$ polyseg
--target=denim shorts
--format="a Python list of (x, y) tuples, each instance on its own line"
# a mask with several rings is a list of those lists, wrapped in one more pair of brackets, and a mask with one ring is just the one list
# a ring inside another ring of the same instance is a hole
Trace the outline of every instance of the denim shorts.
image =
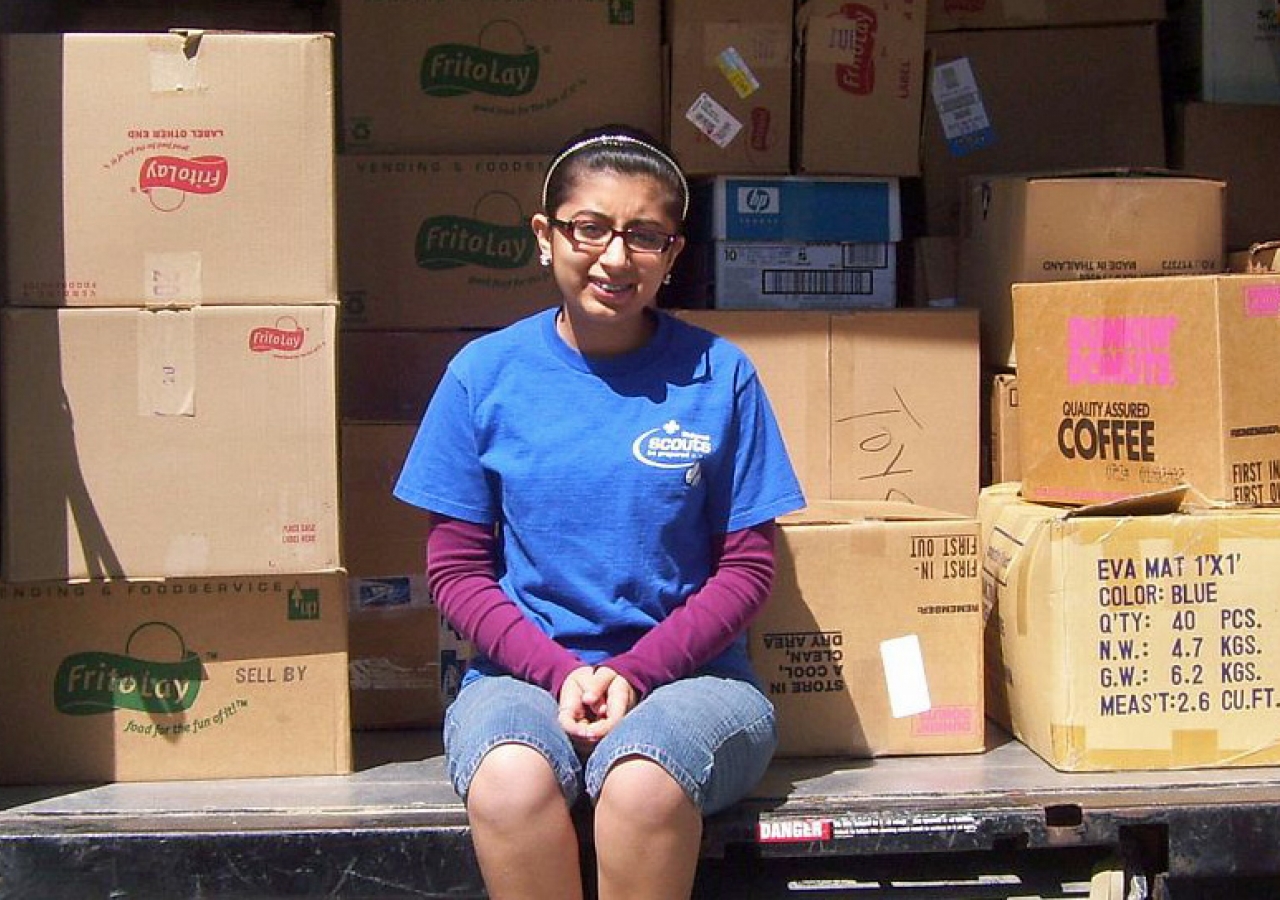
[(539, 751), (550, 762), (570, 806), (585, 793), (595, 802), (612, 765), (624, 757), (639, 755), (651, 759), (670, 773), (705, 816), (723, 810), (748, 794), (766, 771), (777, 744), (775, 713), (771, 702), (755, 685), (742, 681), (702, 674), (661, 686), (649, 693), (596, 746), (584, 762), (559, 724), (557, 699), (546, 690), (509, 676), (482, 676), (464, 687), (447, 709), (443, 732), (449, 775), (456, 791), (464, 798), (485, 753), (501, 743), (522, 743)]

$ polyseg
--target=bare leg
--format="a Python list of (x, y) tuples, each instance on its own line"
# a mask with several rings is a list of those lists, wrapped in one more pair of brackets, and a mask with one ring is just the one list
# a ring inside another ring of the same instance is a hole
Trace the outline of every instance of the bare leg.
[(489, 897), (494, 900), (581, 900), (582, 890), (577, 834), (566, 802), (550, 766), (538, 752), (523, 744), (500, 744), (485, 756), (468, 790), (467, 809), (474, 844)]
[(689, 900), (696, 875), (702, 830), (702, 815), (678, 784), (659, 765), (644, 757), (628, 757), (615, 764), (608, 774), (595, 809), (595, 836), (600, 900)]

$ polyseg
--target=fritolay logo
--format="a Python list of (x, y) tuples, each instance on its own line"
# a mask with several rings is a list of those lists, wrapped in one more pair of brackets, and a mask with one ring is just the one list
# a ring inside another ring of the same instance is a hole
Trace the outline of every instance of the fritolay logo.
[(857, 3), (845, 3), (834, 16), (850, 20), (851, 24), (845, 27), (833, 27), (829, 36), (830, 48), (849, 54), (850, 62), (837, 64), (834, 69), (837, 86), (844, 91), (858, 95), (872, 94), (875, 86), (875, 61), (878, 21), (875, 10), (868, 6)]
[(276, 320), (275, 325), (254, 327), (250, 332), (248, 341), (250, 351), (256, 353), (268, 353), (276, 356), (289, 357), (301, 355), (305, 342), (305, 330), (293, 317), (285, 316)]
[(182, 206), (189, 195), (209, 195), (221, 193), (226, 186), (228, 175), (228, 161), (224, 156), (206, 155), (187, 158), (171, 155), (158, 155), (144, 159), (139, 170), (138, 190), (146, 195), (151, 205), (161, 212), (173, 212)]
[[(510, 195), (500, 192), (491, 192), (478, 200), (473, 216), (443, 215), (428, 217), (419, 226), (415, 244), (415, 258), (419, 267), (429, 270), (444, 270), (470, 265), (491, 269), (509, 270), (527, 267), (534, 256), (535, 240), (522, 215), (518, 201)], [(512, 208), (509, 219), (512, 224), (502, 224), (480, 216), (479, 208), (495, 199)]]
[[(537, 48), (529, 44), (521, 29), (515, 22), (506, 19), (493, 21), (484, 27), (476, 44), (445, 43), (432, 46), (426, 51), (420, 68), (420, 85), (425, 94), (435, 97), (450, 97), (473, 93), (502, 97), (515, 97), (529, 94), (538, 82), (540, 59)], [(485, 45), (491, 42), (501, 49), (492, 49)]]
[(55, 708), (66, 715), (85, 716), (127, 710), (157, 714), (181, 713), (193, 707), (205, 676), (199, 655), (187, 648), (181, 634), (168, 623), (153, 621), (138, 626), (127, 639), (123, 654), (95, 651), (76, 653), (64, 659), (55, 674), (54, 693)]
[(710, 435), (687, 430), (673, 419), (659, 427), (645, 431), (634, 440), (632, 447), (633, 456), (640, 462), (648, 466), (660, 469), (686, 469), (686, 480), (690, 485), (695, 483), (701, 478), (701, 460), (714, 451)]

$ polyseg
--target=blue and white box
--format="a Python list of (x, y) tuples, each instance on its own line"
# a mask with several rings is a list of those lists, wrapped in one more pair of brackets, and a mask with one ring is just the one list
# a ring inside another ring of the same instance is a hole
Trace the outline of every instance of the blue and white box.
[(775, 243), (897, 243), (903, 238), (899, 179), (891, 177), (717, 176), (696, 182), (692, 188), (693, 201), (690, 219), (690, 237), (696, 241), (753, 241)]

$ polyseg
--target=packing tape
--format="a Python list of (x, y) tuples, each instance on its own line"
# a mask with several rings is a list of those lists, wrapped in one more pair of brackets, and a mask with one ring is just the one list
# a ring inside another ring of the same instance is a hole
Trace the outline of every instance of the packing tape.
[(152, 93), (175, 93), (192, 92), (202, 88), (198, 62), (199, 57), (198, 50), (202, 36), (200, 32), (172, 32), (162, 36), (156, 36), (148, 40), (150, 85)]
[(138, 415), (145, 417), (191, 417), (195, 415), (195, 311), (164, 309), (160, 310), (140, 310), (137, 315), (137, 371)]

